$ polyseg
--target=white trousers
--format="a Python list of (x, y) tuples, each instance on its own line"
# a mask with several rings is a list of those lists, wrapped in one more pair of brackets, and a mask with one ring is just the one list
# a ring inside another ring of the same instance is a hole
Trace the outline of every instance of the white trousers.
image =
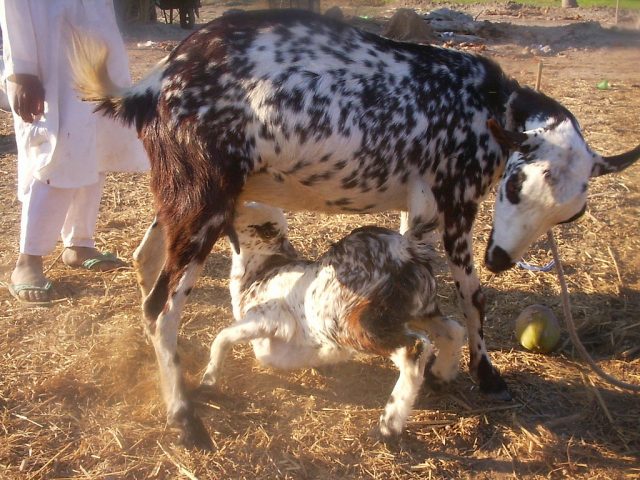
[(99, 181), (91, 185), (79, 188), (60, 188), (52, 187), (34, 178), (23, 200), (21, 222), (20, 247), (20, 253), (38, 256), (44, 256), (50, 254), (55, 248), (57, 241), (61, 238), (65, 247), (95, 247), (94, 236), (105, 177), (105, 174), (99, 174)]

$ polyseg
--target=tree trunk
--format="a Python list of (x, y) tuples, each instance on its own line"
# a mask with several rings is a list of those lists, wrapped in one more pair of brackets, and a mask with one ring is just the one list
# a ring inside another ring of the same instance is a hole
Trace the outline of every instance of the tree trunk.
[(578, 5), (577, 0), (562, 0), (562, 7), (565, 8), (574, 8), (578, 7)]

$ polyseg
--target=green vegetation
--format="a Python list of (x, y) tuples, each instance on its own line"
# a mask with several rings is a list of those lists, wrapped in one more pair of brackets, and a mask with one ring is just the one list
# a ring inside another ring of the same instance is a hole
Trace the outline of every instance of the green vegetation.
[[(616, 4), (616, 0), (577, 0), (579, 7), (583, 8), (598, 7), (610, 7), (615, 8)], [(561, 0), (512, 0), (518, 3), (528, 5), (544, 7), (548, 6), (561, 7)], [(495, 0), (430, 0), (434, 3), (441, 3), (478, 4), (487, 3), (496, 4)], [(624, 9), (640, 9), (640, 0), (619, 0), (619, 8)]]

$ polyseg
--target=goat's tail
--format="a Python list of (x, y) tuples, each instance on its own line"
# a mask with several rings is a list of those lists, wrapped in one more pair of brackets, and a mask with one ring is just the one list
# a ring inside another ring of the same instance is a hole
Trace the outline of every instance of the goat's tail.
[(71, 27), (72, 43), (69, 53), (69, 57), (76, 89), (81, 94), (82, 100), (97, 103), (96, 110), (116, 119), (127, 125), (135, 124), (138, 131), (154, 116), (160, 88), (160, 79), (167, 59), (163, 60), (136, 85), (125, 87), (116, 85), (109, 74), (107, 66), (108, 62), (109, 52), (107, 45), (102, 40)]

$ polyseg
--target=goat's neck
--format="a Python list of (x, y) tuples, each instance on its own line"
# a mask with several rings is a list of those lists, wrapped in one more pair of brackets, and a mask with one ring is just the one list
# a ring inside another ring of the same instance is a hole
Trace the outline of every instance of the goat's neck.
[(243, 294), (256, 282), (266, 275), (269, 271), (287, 264), (296, 260), (285, 253), (275, 252), (266, 254), (257, 252), (247, 251), (242, 248), (239, 254), (233, 253), (232, 258), (230, 290), (234, 312), (234, 316), (237, 320), (243, 298)]
[(234, 253), (232, 257), (231, 274), (232, 278), (243, 278), (249, 275), (254, 274), (262, 269), (263, 266), (272, 255), (267, 255), (255, 252), (248, 251), (242, 248), (238, 254)]
[(234, 252), (232, 256), (230, 290), (231, 297), (234, 310), (234, 317), (238, 318), (236, 311), (240, 304), (243, 293), (246, 289), (255, 279), (256, 274), (261, 270), (269, 256), (262, 254), (241, 249), (239, 254)]

